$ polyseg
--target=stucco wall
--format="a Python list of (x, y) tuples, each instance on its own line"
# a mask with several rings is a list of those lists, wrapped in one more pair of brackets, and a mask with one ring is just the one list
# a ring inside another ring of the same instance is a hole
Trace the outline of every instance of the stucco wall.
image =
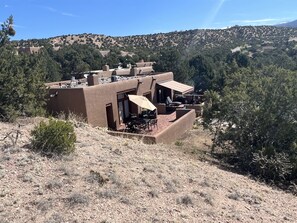
[[(89, 123), (95, 126), (107, 127), (106, 112), (106, 104), (112, 104), (113, 108), (113, 116), (116, 123), (116, 127), (119, 128), (119, 120), (117, 100), (117, 93), (123, 92), (132, 91), (132, 93), (139, 95), (150, 93), (154, 102), (155, 86), (158, 81), (173, 80), (173, 75), (171, 71), (167, 73), (159, 74), (160, 75), (149, 76), (132, 79), (126, 80), (105, 84), (101, 84), (94, 86), (87, 87), (83, 89), (85, 97), (87, 115)], [(135, 110), (136, 106), (131, 104), (133, 111), (133, 105)]]
[[(92, 86), (88, 86), (72, 88), (54, 88), (50, 89), (50, 94), (54, 94), (58, 92), (57, 96), (49, 98), (48, 105), (48, 110), (53, 113), (64, 112), (68, 113), (69, 111), (86, 118), (87, 122), (94, 126), (108, 127), (107, 121), (106, 106), (111, 104), (113, 109), (113, 117), (116, 124), (116, 129), (120, 127), (119, 119), (117, 97), (117, 93), (124, 93), (129, 91), (133, 94), (142, 95), (149, 93), (153, 102), (156, 103), (155, 90), (156, 83), (168, 80), (173, 80), (173, 73), (171, 72), (152, 75), (110, 83), (100, 84)], [(137, 106), (130, 102), (132, 111), (139, 110)]]
[(50, 89), (49, 94), (53, 96), (49, 97), (47, 105), (48, 109), (49, 112), (55, 114), (63, 112), (68, 114), (70, 112), (74, 113), (85, 118), (87, 117), (86, 109), (85, 104), (85, 100), (82, 88), (75, 88), (71, 89), (63, 88), (59, 88), (55, 89)]
[[(164, 130), (156, 135), (155, 134), (156, 142), (157, 143), (170, 143), (174, 141), (184, 134), (186, 131), (192, 129), (193, 124), (195, 120), (196, 115), (195, 114), (195, 110), (187, 110), (189, 111), (177, 120), (174, 123)], [(185, 108), (184, 112), (186, 110)]]

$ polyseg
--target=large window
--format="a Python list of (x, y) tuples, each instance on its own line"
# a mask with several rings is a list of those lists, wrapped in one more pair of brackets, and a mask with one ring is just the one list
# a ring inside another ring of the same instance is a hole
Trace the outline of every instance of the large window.
[(117, 97), (118, 103), (119, 117), (121, 125), (127, 118), (128, 118), (130, 114), (130, 110), (129, 101), (128, 97), (126, 93), (121, 93), (120, 95), (119, 93)]

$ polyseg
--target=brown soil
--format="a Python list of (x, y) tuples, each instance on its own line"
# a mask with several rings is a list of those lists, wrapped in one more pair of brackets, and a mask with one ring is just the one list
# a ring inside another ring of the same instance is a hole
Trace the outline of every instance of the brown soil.
[[(76, 151), (73, 155), (57, 159), (43, 157), (31, 151), (28, 147), (30, 136), (30, 131), (39, 119), (22, 120), (20, 130), (22, 134), (16, 145), (12, 147), (12, 141), (8, 138), (0, 142), (0, 222), (121, 222), (269, 222), (296, 222), (297, 216), (297, 198), (292, 195), (252, 180), (245, 176), (225, 171), (210, 163), (197, 159), (207, 152), (211, 136), (200, 128), (188, 132), (188, 137), (170, 145), (146, 145), (139, 141), (109, 136), (104, 129), (93, 128), (83, 123), (75, 123), (77, 136)], [(0, 140), (4, 138), (8, 132), (18, 129), (16, 125), (0, 123)]]

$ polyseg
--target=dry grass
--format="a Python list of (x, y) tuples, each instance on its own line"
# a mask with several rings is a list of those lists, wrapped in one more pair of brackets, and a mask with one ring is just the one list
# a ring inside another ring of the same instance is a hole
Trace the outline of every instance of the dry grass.
[[(96, 129), (84, 124), (77, 123), (76, 132), (78, 137), (75, 154), (58, 159), (50, 159), (31, 152), (27, 145), (30, 138), (29, 132), (40, 119), (27, 119), (25, 125), (21, 127), (21, 136), (13, 147), (9, 139), (0, 142), (0, 222), (142, 222), (295, 222), (297, 218), (297, 200), (295, 196), (254, 181), (245, 176), (225, 171), (210, 163), (208, 156), (208, 146), (210, 142), (210, 135), (198, 128), (188, 133), (187, 137), (180, 139), (178, 145), (146, 145), (140, 142), (122, 138), (112, 137), (106, 133), (104, 129)], [(15, 126), (11, 124), (0, 123), (0, 139)]]

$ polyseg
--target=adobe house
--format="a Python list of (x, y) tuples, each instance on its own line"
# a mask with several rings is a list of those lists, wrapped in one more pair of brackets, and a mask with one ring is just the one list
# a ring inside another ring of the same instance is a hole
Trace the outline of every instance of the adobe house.
[[(80, 81), (76, 80), (59, 82), (48, 83), (49, 90), (48, 111), (53, 114), (62, 112), (67, 113), (72, 112), (86, 119), (88, 123), (94, 126), (106, 127), (113, 130), (118, 130), (129, 116), (132, 113), (140, 114), (140, 108), (135, 104), (130, 102), (127, 94), (142, 95), (148, 98), (157, 108), (159, 114), (166, 112), (165, 103), (167, 96), (173, 98), (173, 92), (187, 93), (193, 91), (193, 87), (174, 81), (172, 72), (156, 73), (152, 73), (152, 63), (148, 63), (147, 67), (143, 66), (145, 64), (140, 62), (139, 67), (128, 69), (116, 70), (109, 70), (108, 66), (104, 66), (103, 70), (92, 73), (85, 79)], [(194, 123), (195, 115), (191, 119), (191, 125)]]
[(40, 50), (44, 47), (17, 47), (18, 53), (24, 53), (29, 55), (30, 54), (36, 54), (40, 52)]

